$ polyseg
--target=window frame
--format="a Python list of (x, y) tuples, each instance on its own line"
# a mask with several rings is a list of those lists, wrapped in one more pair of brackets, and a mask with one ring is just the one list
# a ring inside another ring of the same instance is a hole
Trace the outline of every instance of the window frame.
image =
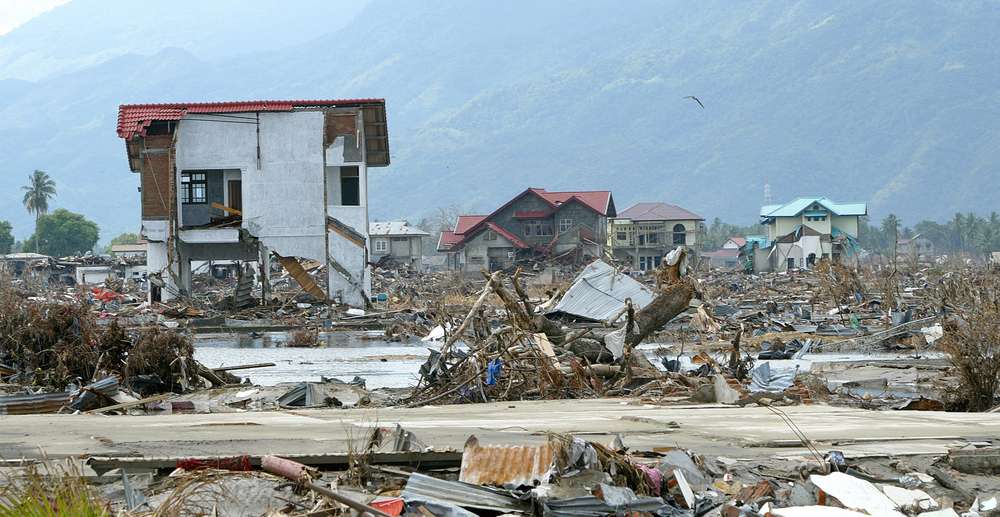
[(533, 235), (537, 237), (546, 237), (553, 236), (553, 225), (551, 221), (540, 219), (531, 219), (529, 220), (525, 220), (523, 224), (523, 232), (525, 237), (530, 237)]
[[(687, 245), (687, 231), (686, 226), (680, 223), (678, 223), (673, 226), (672, 231), (672, 245)], [(678, 227), (682, 228), (683, 231), (677, 231)]]
[[(339, 206), (362, 206), (362, 195), (360, 167), (356, 166), (341, 166), (338, 177), (340, 189), (340, 193)], [(355, 203), (347, 203), (347, 201), (353, 201), (353, 199), (347, 199), (348, 195), (348, 186), (350, 186), (350, 193), (357, 198)]]
[[(181, 171), (181, 188), (179, 189), (181, 198), (181, 204), (192, 205), (202, 205), (208, 203), (207, 191), (208, 189), (208, 181), (207, 172), (203, 171)], [(196, 187), (200, 186), (202, 195), (199, 202), (195, 196)], [(195, 177), (200, 175), (200, 178)]]
[(374, 252), (379, 253), (389, 253), (389, 241), (384, 238), (376, 238), (373, 243), (373, 248)]
[(573, 218), (560, 218), (559, 223), (559, 234), (564, 233), (572, 229), (573, 225)]

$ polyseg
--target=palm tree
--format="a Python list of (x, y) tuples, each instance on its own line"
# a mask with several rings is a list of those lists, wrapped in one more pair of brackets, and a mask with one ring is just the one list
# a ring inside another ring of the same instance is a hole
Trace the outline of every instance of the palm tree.
[(23, 200), (24, 205), (29, 214), (35, 215), (36, 221), (35, 241), (36, 253), (38, 250), (38, 242), (40, 238), (38, 235), (38, 222), (41, 215), (47, 213), (48, 209), (48, 201), (56, 194), (55, 183), (46, 172), (40, 170), (36, 170), (29, 177), (29, 183), (21, 188), (25, 192)]

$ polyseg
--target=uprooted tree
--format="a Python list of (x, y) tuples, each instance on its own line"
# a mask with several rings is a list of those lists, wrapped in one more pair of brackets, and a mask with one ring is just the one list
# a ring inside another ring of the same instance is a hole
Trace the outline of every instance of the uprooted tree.
[[(658, 273), (657, 286), (658, 294), (650, 304), (636, 312), (628, 302), (624, 330), (624, 344), (617, 365), (591, 364), (586, 359), (565, 355), (569, 345), (585, 333), (566, 335), (560, 325), (542, 315), (535, 314), (534, 306), (520, 283), (520, 271), (514, 272), (508, 289), (502, 272), (483, 273), (487, 284), (461, 323), (446, 339), (439, 354), (435, 352), (421, 370), (421, 381), (411, 397), (409, 405), (423, 405), (444, 399), (451, 402), (501, 400), (528, 398), (570, 398), (632, 392), (635, 385), (634, 368), (645, 372), (638, 381), (646, 385), (657, 384), (662, 393), (664, 388), (657, 379), (663, 377), (639, 354), (633, 354), (634, 348), (687, 308), (695, 292), (693, 283), (684, 277), (686, 266), (686, 250), (681, 249), (666, 261)], [(507, 316), (504, 325), (497, 329), (491, 329), (484, 309), (491, 293), (498, 298)], [(459, 350), (455, 345), (460, 339), (467, 345), (468, 351)], [(496, 381), (501, 370), (506, 372), (502, 380)], [(688, 388), (671, 385), (666, 390)]]

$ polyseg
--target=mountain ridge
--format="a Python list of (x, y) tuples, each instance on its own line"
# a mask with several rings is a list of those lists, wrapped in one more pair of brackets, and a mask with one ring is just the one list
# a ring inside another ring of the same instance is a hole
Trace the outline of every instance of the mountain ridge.
[[(803, 195), (825, 195), (839, 201), (868, 201), (875, 218), (895, 211), (908, 224), (924, 218), (942, 219), (957, 211), (988, 211), (1000, 193), (996, 164), (1000, 161), (1000, 58), (984, 44), (1000, 21), (1000, 11), (988, 2), (856, 2), (848, 4), (760, 1), (737, 4), (709, 0), (694, 8), (685, 3), (584, 1), (569, 9), (554, 4), (431, 1), (418, 3), (375, 0), (358, 10), (351, 23), (248, 53), (219, 55), (189, 42), (184, 49), (163, 45), (150, 55), (128, 53), (75, 70), (32, 81), (0, 80), (0, 92), (12, 92), (0, 105), (0, 156), (7, 157), (0, 180), (0, 219), (11, 219), (19, 239), (31, 232), (31, 221), (20, 205), (17, 189), (35, 167), (52, 172), (61, 190), (54, 204), (85, 213), (101, 225), (103, 239), (138, 227), (137, 179), (127, 173), (122, 143), (113, 132), (116, 107), (121, 103), (296, 98), (386, 97), (393, 166), (371, 170), (370, 201), (372, 218), (417, 218), (443, 206), (458, 205), (473, 211), (488, 211), (528, 186), (556, 189), (612, 189), (621, 209), (639, 201), (666, 201), (741, 225), (754, 222), (767, 182), (776, 201)], [(698, 95), (704, 110), (685, 96)]]

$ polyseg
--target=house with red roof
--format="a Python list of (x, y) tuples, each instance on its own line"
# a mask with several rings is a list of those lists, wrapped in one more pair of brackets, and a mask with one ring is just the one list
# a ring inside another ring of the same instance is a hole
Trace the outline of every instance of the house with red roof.
[(690, 247), (697, 246), (704, 227), (704, 218), (680, 206), (659, 202), (641, 202), (620, 213), (609, 221), (608, 246), (616, 260), (631, 264), (635, 270), (646, 271), (657, 268), (665, 255), (676, 247), (683, 245)]
[(553, 192), (538, 188), (528, 188), (488, 215), (460, 215), (452, 230), (441, 232), (437, 250), (448, 255), (448, 269), (477, 273), (483, 268), (492, 271), (510, 267), (519, 260), (534, 258), (553, 258), (580, 263), (603, 256), (608, 218), (617, 215), (611, 191), (575, 191)]
[[(265, 296), (269, 289), (270, 261), (277, 260), (315, 297), (364, 307), (370, 295), (368, 196), (367, 168), (389, 165), (389, 153), (385, 103), (382, 99), (249, 101), (194, 103), (132, 104), (119, 106), (117, 133), (124, 140), (129, 169), (138, 175), (141, 203), (141, 234), (146, 239), (151, 300), (165, 300), (191, 292), (192, 262), (231, 260), (258, 264), (264, 278), (258, 278)], [(298, 263), (305, 258), (326, 265), (327, 278), (317, 286)]]

